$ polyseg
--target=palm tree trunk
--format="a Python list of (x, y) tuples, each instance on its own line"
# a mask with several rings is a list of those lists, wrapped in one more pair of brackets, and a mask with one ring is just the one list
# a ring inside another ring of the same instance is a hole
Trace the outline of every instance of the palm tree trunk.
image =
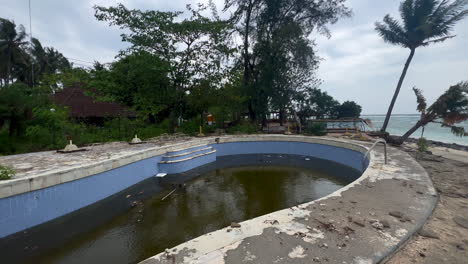
[(424, 126), (428, 123), (426, 122), (424, 122), (420, 120), (410, 129), (402, 136), (398, 139), (398, 143), (401, 144), (407, 140), (414, 132), (422, 126)]
[[(249, 87), (250, 83), (250, 68), (249, 63), (250, 65), (249, 50), (249, 41), (250, 27), (252, 8), (252, 1), (249, 1), (249, 3), (246, 11), (245, 26), (244, 38), (243, 42), (244, 42), (243, 52), (244, 68), (243, 81), (244, 89), (249, 89), (246, 87)], [(253, 99), (249, 98), (249, 105), (248, 109), (249, 113), (249, 117), (252, 121), (256, 119), (254, 111), (252, 106), (252, 100)]]
[(409, 56), (405, 64), (403, 71), (401, 75), (396, 89), (390, 105), (388, 109), (384, 123), (381, 129), (382, 132), (385, 132), (389, 122), (393, 109), (394, 106), (398, 96), (405, 77), (410, 64), (412, 60), (415, 53), (415, 49), (411, 49), (410, 55)]
[(6, 84), (7, 86), (10, 82), (11, 72), (11, 49), (9, 49), (8, 54), (7, 69), (7, 73), (6, 80), (7, 80)]

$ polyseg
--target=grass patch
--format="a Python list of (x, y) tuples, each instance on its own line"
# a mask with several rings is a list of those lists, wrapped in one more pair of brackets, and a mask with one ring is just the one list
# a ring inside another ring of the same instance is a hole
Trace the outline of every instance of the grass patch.
[(0, 165), (0, 180), (8, 180), (12, 178), (15, 174), (15, 171), (11, 168), (7, 166)]

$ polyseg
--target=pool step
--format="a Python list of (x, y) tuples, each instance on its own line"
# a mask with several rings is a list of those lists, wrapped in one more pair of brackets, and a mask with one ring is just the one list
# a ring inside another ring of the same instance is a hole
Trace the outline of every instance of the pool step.
[(207, 153), (213, 151), (213, 148), (211, 147), (206, 147), (204, 148), (198, 148), (193, 150), (189, 150), (185, 152), (180, 152), (179, 154), (167, 155), (167, 154), (163, 157), (163, 161), (171, 161), (182, 160), (189, 157), (199, 155), (197, 154), (202, 154)]
[(216, 150), (211, 147), (207, 145), (202, 145), (184, 149), (176, 150), (166, 153), (166, 154), (159, 163), (159, 172), (168, 174), (181, 173), (192, 169), (215, 161), (216, 159)]
[(184, 153), (187, 153), (192, 151), (201, 149), (206, 148), (209, 146), (207, 145), (199, 145), (192, 147), (188, 148), (184, 148), (176, 149), (166, 153), (166, 156), (172, 156)]

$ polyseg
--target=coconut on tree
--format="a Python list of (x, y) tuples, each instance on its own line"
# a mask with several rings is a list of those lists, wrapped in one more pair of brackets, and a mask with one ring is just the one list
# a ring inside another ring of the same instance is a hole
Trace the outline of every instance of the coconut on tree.
[(428, 108), (426, 101), (420, 89), (413, 88), (417, 98), (417, 109), (421, 114), (420, 120), (402, 136), (396, 139), (394, 143), (401, 144), (409, 138), (414, 132), (430, 123), (436, 123), (441, 124), (441, 126), (450, 128), (453, 134), (460, 136), (468, 136), (468, 133), (463, 126), (457, 126), (458, 123), (468, 120), (468, 82), (461, 82), (452, 86), (444, 93)]
[(409, 56), (407, 59), (400, 77), (394, 94), (388, 109), (384, 123), (380, 130), (385, 133), (393, 109), (408, 69), (417, 48), (427, 46), (431, 44), (441, 42), (454, 37), (451, 33), (456, 23), (468, 15), (468, 11), (466, 7), (468, 4), (468, 0), (457, 0), (453, 1), (445, 0), (404, 0), (400, 5), (399, 11), (402, 22), (400, 22), (388, 15), (384, 17), (383, 22), (377, 22), (375, 28), (384, 41), (392, 44), (401, 46), (410, 50)]

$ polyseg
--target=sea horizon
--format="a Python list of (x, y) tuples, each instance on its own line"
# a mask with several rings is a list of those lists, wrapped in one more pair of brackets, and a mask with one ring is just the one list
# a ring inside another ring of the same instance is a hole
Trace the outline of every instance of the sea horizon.
[[(439, 124), (433, 123), (429, 123), (425, 128), (424, 133), (424, 137), (429, 140), (437, 141), (450, 144), (455, 143), (461, 145), (468, 146), (468, 137), (462, 137), (456, 136), (451, 132), (450, 128), (443, 127)], [(388, 132), (393, 135), (400, 136), (407, 132), (419, 119), (420, 115), (418, 112), (414, 114), (394, 114), (391, 116), (387, 131)], [(386, 114), (364, 114), (360, 117), (370, 119), (372, 123), (372, 127), (370, 127), (370, 130), (379, 130), (383, 124)], [(422, 132), (420, 128), (409, 137), (414, 138), (419, 138)], [(458, 126), (463, 126), (468, 132), (468, 122), (465, 121), (458, 124)]]

